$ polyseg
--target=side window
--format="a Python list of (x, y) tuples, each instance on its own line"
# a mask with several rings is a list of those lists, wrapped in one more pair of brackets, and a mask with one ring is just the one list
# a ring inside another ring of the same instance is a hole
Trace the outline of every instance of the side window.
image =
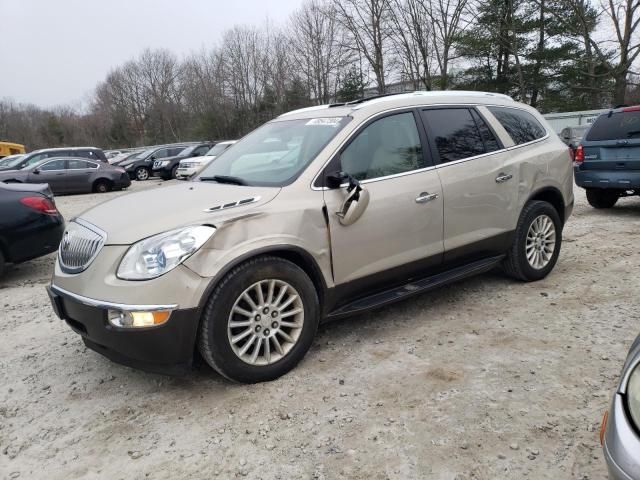
[(169, 149), (161, 149), (154, 153), (151, 157), (153, 157), (156, 159), (166, 158), (166, 157), (170, 156), (170, 152)]
[(469, 109), (465, 108), (424, 109), (422, 113), (429, 127), (440, 156), (440, 164), (467, 158), (486, 153), (484, 142), (479, 130)]
[(176, 147), (169, 149), (169, 154), (165, 156), (175, 156), (179, 154), (183, 149), (184, 151), (184, 147), (179, 147), (175, 148)]
[(373, 122), (362, 130), (340, 155), (341, 169), (359, 180), (371, 179), (410, 171), (425, 167), (421, 142), (413, 113), (408, 112), (388, 116)]
[(494, 134), (485, 121), (482, 117), (476, 110), (472, 109), (471, 112), (474, 119), (475, 120), (485, 145), (485, 149), (487, 153), (493, 152), (501, 149), (502, 147), (500, 143), (497, 139)]
[(211, 148), (207, 146), (200, 146), (202, 147), (198, 147), (193, 153), (193, 156), (202, 156)]
[(60, 160), (53, 160), (45, 163), (38, 169), (41, 171), (65, 170), (65, 164), (66, 160), (58, 159)]
[(516, 145), (526, 143), (543, 137), (547, 134), (544, 128), (530, 113), (520, 109), (515, 108), (497, 107), (487, 107), (491, 112), (502, 125), (510, 136)]
[(77, 157), (93, 159), (96, 157), (94, 152), (89, 150), (75, 150), (77, 151), (73, 151), (73, 156)]
[(67, 168), (72, 170), (97, 168), (97, 165), (91, 162), (86, 161), (82, 160), (70, 160), (69, 159)]

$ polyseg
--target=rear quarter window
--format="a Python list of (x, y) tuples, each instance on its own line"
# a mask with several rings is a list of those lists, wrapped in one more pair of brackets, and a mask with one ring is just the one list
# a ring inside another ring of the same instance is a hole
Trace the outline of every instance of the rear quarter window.
[(589, 130), (586, 137), (586, 141), (601, 141), (635, 138), (640, 138), (640, 111), (635, 111), (625, 112), (623, 111), (615, 113), (602, 115), (598, 117)]
[(487, 107), (508, 133), (516, 145), (527, 143), (544, 137), (547, 134), (544, 128), (532, 114), (523, 110), (515, 108), (497, 107)]

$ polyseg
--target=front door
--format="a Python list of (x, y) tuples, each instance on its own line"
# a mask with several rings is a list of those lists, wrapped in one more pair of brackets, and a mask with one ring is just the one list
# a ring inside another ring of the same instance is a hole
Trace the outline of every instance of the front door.
[(44, 163), (37, 168), (31, 171), (28, 178), (30, 183), (48, 183), (53, 193), (62, 193), (67, 192), (65, 179), (66, 173), (66, 166), (67, 160), (63, 159), (54, 159)]
[(462, 262), (503, 253), (508, 247), (517, 217), (517, 180), (513, 165), (508, 161), (509, 153), (504, 150), (497, 137), (477, 110), (472, 107), (436, 107), (422, 110), (422, 114), (432, 146), (445, 197), (444, 212), (444, 262)]
[(443, 201), (440, 181), (428, 154), (423, 147), (425, 138), (419, 132), (417, 119), (412, 110), (388, 115), (371, 121), (362, 128), (330, 163), (324, 172), (325, 176), (335, 171), (343, 171), (355, 177), (369, 193), (369, 204), (360, 218), (350, 225), (344, 226), (337, 215), (345, 198), (345, 188), (324, 190), (324, 200), (328, 213), (335, 286), (349, 284), (362, 287), (362, 291), (403, 283), (410, 279), (428, 274), (427, 268), (441, 264), (443, 248)]

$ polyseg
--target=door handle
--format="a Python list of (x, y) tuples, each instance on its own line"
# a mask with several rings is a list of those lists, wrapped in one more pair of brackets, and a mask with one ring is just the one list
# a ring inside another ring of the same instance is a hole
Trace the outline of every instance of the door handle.
[(435, 199), (438, 198), (438, 194), (430, 194), (427, 192), (421, 192), (418, 197), (415, 198), (415, 202), (420, 204), (422, 203), (426, 203)]
[(513, 178), (513, 175), (511, 174), (506, 174), (501, 172), (495, 179), (496, 183), (503, 183)]

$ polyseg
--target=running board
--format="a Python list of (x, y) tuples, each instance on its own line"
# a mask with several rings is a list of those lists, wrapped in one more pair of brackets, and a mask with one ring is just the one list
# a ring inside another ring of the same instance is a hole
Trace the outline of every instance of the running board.
[(479, 274), (484, 273), (492, 269), (504, 259), (506, 255), (500, 255), (481, 260), (421, 279), (413, 281), (407, 284), (377, 293), (371, 295), (351, 302), (333, 311), (327, 316), (327, 320), (332, 320), (336, 318), (359, 313), (374, 308), (405, 299), (411, 296), (419, 294), (462, 279)]

